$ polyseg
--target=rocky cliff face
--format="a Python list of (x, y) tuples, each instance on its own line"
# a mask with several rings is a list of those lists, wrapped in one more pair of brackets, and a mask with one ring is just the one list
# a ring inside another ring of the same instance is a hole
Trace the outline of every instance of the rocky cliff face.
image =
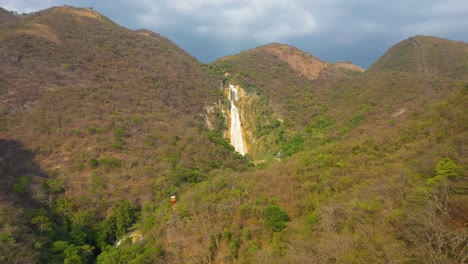
[(296, 48), (292, 47), (288, 45), (276, 44), (271, 44), (264, 47), (266, 51), (275, 55), (279, 57), (278, 58), (287, 63), (302, 76), (310, 80), (314, 80), (318, 78), (323, 71), (327, 68), (327, 62), (322, 61), (315, 57)]
[[(275, 132), (270, 136), (271, 131), (282, 123), (282, 118), (274, 114), (269, 102), (266, 98), (253, 91), (248, 91), (240, 85), (228, 84), (221, 87), (225, 96), (223, 100), (218, 101), (209, 106), (204, 107), (206, 111), (204, 117), (206, 126), (212, 130), (220, 129), (224, 137), (228, 141), (234, 146), (233, 142), (232, 125), (232, 107), (231, 103), (232, 97), (232, 87), (236, 88), (238, 95), (238, 99), (234, 102), (240, 118), (242, 138), (245, 149), (245, 154), (247, 154), (255, 159), (266, 153), (268, 144), (271, 140), (265, 139), (268, 137), (274, 137)], [(272, 151), (277, 153), (277, 150)]]

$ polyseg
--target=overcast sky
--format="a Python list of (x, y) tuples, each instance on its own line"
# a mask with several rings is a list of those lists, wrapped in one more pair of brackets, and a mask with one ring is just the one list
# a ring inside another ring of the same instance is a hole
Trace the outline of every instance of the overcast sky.
[(145, 28), (161, 34), (174, 42), (201, 61), (207, 63), (224, 56), (235, 54), (247, 49), (272, 42), (279, 42), (295, 46), (323, 60), (331, 62), (340, 61), (349, 61), (366, 68), (378, 59), (389, 47), (406, 38), (419, 34), (436, 36), (461, 41), (468, 42), (468, 0), (302, 0), (122, 0), (0, 0), (0, 7), (20, 13), (29, 13), (53, 6), (70, 5), (81, 7), (91, 7), (121, 25), (130, 29), (138, 29)]

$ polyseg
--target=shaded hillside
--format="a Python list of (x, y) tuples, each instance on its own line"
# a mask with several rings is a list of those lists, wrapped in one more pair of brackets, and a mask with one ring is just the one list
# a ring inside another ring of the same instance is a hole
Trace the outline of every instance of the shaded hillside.
[(405, 40), (393, 46), (376, 62), (368, 70), (372, 72), (379, 71), (401, 71), (426, 76), (436, 76), (452, 78), (466, 78), (468, 70), (468, 43), (460, 42), (429, 36), (424, 36), (418, 35)]
[(29, 151), (19, 142), (15, 140), (8, 140), (0, 139), (0, 231), (0, 262), (5, 263), (33, 263), (38, 256), (31, 246), (37, 238), (34, 235), (34, 231), (29, 225), (28, 211), (23, 209), (31, 209), (36, 207), (36, 201), (30, 197), (33, 191), (30, 187), (30, 183), (33, 179), (36, 183), (44, 180), (45, 173), (40, 168), (34, 159), (34, 154)]
[(0, 7), (0, 27), (1, 27), (14, 23), (17, 19), (15, 13), (11, 12)]

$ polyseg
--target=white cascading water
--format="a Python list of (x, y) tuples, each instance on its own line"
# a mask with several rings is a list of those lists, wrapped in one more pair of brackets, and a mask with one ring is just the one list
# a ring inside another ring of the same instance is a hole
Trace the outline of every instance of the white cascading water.
[(230, 115), (231, 119), (230, 134), (231, 145), (233, 145), (235, 150), (242, 155), (246, 155), (246, 149), (244, 143), (239, 112), (235, 104), (235, 102), (239, 100), (239, 96), (237, 88), (233, 85), (229, 85), (229, 98), (231, 105), (231, 111)]

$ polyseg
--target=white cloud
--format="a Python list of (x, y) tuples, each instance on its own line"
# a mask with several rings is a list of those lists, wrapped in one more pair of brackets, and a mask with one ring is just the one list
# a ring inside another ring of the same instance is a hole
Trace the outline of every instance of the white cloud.
[(218, 0), (169, 0), (165, 2), (166, 16), (171, 16), (176, 17), (182, 15), (187, 19), (192, 19), (195, 23), (193, 32), (231, 40), (244, 38), (255, 39), (258, 41), (279, 41), (285, 38), (295, 36), (301, 36), (313, 33), (318, 30), (317, 18), (310, 12), (300, 5), (300, 1), (282, 0)]
[(224, 8), (229, 4), (236, 3), (239, 1), (233, 0), (166, 0), (167, 5), (172, 7), (175, 10), (181, 13), (189, 14), (200, 11), (200, 10), (218, 8)]
[(221, 20), (220, 22), (226, 25), (237, 26), (245, 26), (254, 23), (258, 19), (262, 12), (258, 9), (246, 6), (242, 6), (242, 7), (227, 9), (219, 14), (222, 15), (218, 18)]
[(34, 12), (39, 10), (48, 8), (52, 6), (57, 5), (56, 1), (51, 0), (31, 1), (6, 0), (2, 0), (1, 4), (0, 2), (0, 7), (10, 11), (16, 11), (19, 13), (27, 13)]
[(302, 36), (315, 33), (319, 30), (318, 29), (316, 19), (313, 15), (307, 12), (301, 10), (297, 10), (289, 14), (284, 15), (280, 15), (277, 20), (263, 28), (259, 28), (254, 34), (255, 38), (260, 41), (276, 41), (284, 39), (289, 37)]
[(140, 7), (140, 13), (135, 16), (136, 19), (140, 25), (145, 26), (155, 26), (162, 23), (162, 20), (160, 19), (161, 13), (161, 8), (158, 4), (151, 0), (138, 0), (138, 4)]
[(416, 11), (419, 14), (435, 16), (448, 16), (450, 19), (450, 16), (464, 16), (464, 17), (468, 16), (468, 1), (450, 0), (444, 0), (446, 1), (441, 1), (426, 5), (422, 5), (420, 9)]

